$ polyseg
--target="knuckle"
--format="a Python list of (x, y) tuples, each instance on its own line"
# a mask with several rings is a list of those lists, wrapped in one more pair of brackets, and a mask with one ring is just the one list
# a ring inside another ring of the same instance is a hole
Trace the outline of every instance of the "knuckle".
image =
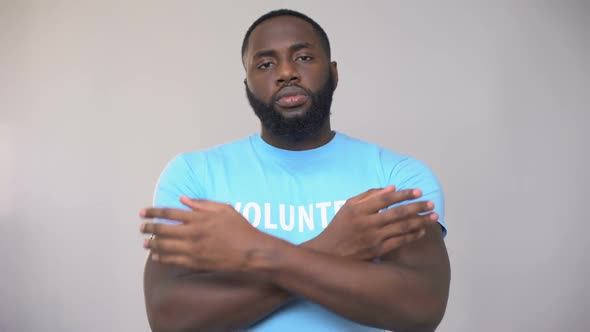
[(419, 218), (417, 218), (417, 219), (413, 221), (411, 227), (410, 231), (413, 232), (415, 232), (425, 227), (426, 225), (426, 224), (423, 219)]
[(386, 206), (390, 205), (390, 201), (392, 200), (392, 196), (391, 194), (387, 194), (385, 195), (381, 195), (377, 196), (378, 200), (378, 201), (382, 206)]
[(376, 257), (380, 255), (380, 253), (382, 250), (382, 243), (378, 242), (375, 242), (369, 249), (369, 253), (372, 257)]
[(403, 236), (400, 236), (397, 241), (397, 246), (401, 246), (409, 242), (410, 241), (407, 235)]
[(398, 212), (400, 216), (404, 216), (408, 215), (411, 211), (411, 206), (405, 204), (398, 207)]
[(149, 239), (149, 246), (150, 250), (155, 251), (157, 251), (159, 247), (159, 240), (155, 239), (156, 238), (153, 238)]
[(423, 236), (424, 235), (424, 231), (422, 228), (422, 230), (414, 232), (413, 234), (412, 232), (411, 240), (413, 241), (417, 240)]
[(354, 197), (352, 198), (347, 199), (343, 205), (342, 204), (342, 208), (352, 205), (354, 202)]
[(160, 228), (159, 224), (157, 223), (152, 222), (148, 224), (149, 228), (151, 233), (156, 234), (159, 232)]
[(361, 211), (359, 207), (355, 205), (351, 205), (353, 206), (344, 207), (343, 205), (342, 211), (343, 209), (343, 213), (345, 213), (349, 215), (354, 218), (356, 218), (360, 216), (361, 215)]
[(428, 206), (426, 202), (414, 202), (416, 203), (411, 203), (406, 205), (406, 215), (409, 216), (415, 215), (421, 212), (425, 212), (428, 211)]
[(400, 224), (401, 230), (404, 234), (405, 233), (409, 232), (411, 229), (411, 223), (409, 222), (403, 222)]
[(159, 262), (165, 264), (171, 264), (174, 262), (167, 256), (159, 256), (158, 259)]
[(376, 193), (380, 191), (380, 189), (374, 188), (373, 188), (366, 191), (362, 194), (357, 197), (369, 197)]
[(188, 247), (191, 253), (199, 253), (201, 249), (200, 243), (197, 241), (192, 241)]
[(152, 224), (151, 222), (144, 222), (143, 225), (143, 229), (141, 229), (141, 232), (145, 234), (148, 234), (153, 233), (153, 229)]
[(399, 206), (389, 210), (389, 218), (393, 220), (399, 219), (402, 215), (403, 217), (403, 206)]
[(415, 194), (414, 196), (414, 189), (408, 189), (404, 190), (404, 198), (409, 199), (414, 198)]
[(171, 210), (168, 208), (162, 208), (160, 211), (160, 216), (165, 219), (169, 219), (171, 215)]
[(396, 203), (407, 200), (408, 196), (408, 190), (404, 190), (400, 191), (396, 191), (392, 193), (392, 201)]
[(171, 264), (177, 264), (177, 258), (173, 256), (161, 256), (160, 260), (162, 263)]
[(413, 221), (413, 229), (418, 229), (416, 228), (424, 227), (428, 219), (428, 216), (421, 216), (417, 218)]
[(374, 248), (371, 252), (371, 257), (378, 257), (382, 255), (382, 253), (383, 249), (380, 247), (374, 247)]

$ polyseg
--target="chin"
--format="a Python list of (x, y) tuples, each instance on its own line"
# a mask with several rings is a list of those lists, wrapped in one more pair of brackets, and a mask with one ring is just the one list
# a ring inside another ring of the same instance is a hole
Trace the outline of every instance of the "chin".
[(304, 106), (291, 108), (283, 109), (279, 109), (275, 108), (274, 110), (284, 118), (287, 119), (291, 119), (298, 118), (306, 116), (309, 112), (309, 107)]

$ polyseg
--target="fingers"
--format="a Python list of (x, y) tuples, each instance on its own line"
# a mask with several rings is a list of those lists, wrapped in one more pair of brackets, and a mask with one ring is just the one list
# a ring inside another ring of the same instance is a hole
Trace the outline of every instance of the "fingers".
[(398, 221), (431, 211), (434, 209), (434, 203), (431, 201), (418, 201), (420, 202), (415, 202), (398, 206), (381, 212), (376, 216), (379, 224), (385, 224)]
[(391, 191), (395, 191), (395, 186), (387, 186), (389, 187), (382, 188), (378, 188), (370, 189), (348, 200), (349, 202), (354, 203), (360, 203), (375, 196), (380, 193), (384, 192), (385, 191), (389, 192)]
[(381, 246), (380, 251), (380, 257), (381, 257), (407, 244), (418, 240), (424, 236), (426, 231), (425, 228), (422, 228), (409, 233), (398, 236), (392, 237), (384, 241)]
[(199, 207), (199, 200), (190, 198), (185, 196), (181, 196), (180, 198), (180, 202), (193, 210), (197, 210)]
[(407, 234), (416, 232), (425, 229), (426, 226), (438, 219), (438, 213), (430, 213), (426, 215), (418, 215), (393, 223), (391, 223), (383, 227), (380, 231), (380, 237), (383, 239), (388, 239), (394, 237), (402, 236)]
[(200, 199), (195, 199), (185, 196), (181, 196), (180, 198), (180, 202), (191, 209), (196, 211), (197, 210), (206, 208), (209, 205), (214, 202)]
[(201, 212), (206, 211), (212, 212), (217, 211), (221, 211), (222, 209), (226, 209), (231, 206), (225, 203), (207, 200), (201, 199), (195, 199), (185, 196), (180, 196), (180, 202), (194, 211), (200, 210)]
[(417, 189), (408, 189), (399, 191), (383, 190), (373, 195), (369, 198), (367, 198), (359, 204), (363, 204), (362, 208), (363, 212), (368, 213), (376, 213), (381, 210), (386, 208), (394, 204), (399, 203), (404, 201), (416, 199), (422, 196), (421, 190)]
[(150, 219), (157, 218), (164, 219), (173, 220), (185, 223), (191, 220), (194, 212), (190, 211), (172, 208), (147, 208), (139, 212), (140, 216), (144, 218)]
[(140, 232), (147, 235), (151, 234), (162, 237), (174, 237), (178, 238), (183, 236), (184, 232), (182, 225), (172, 225), (160, 223), (149, 222), (145, 222), (140, 225)]
[(144, 248), (152, 250), (152, 255), (157, 253), (160, 257), (174, 255), (186, 254), (190, 253), (190, 245), (185, 241), (174, 239), (154, 237), (149, 239), (145, 239), (143, 244)]

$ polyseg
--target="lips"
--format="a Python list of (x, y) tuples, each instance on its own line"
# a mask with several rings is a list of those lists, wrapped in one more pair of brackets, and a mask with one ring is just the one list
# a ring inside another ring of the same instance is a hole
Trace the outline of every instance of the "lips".
[(303, 105), (307, 102), (309, 98), (307, 92), (301, 88), (296, 86), (289, 86), (283, 88), (279, 90), (275, 97), (275, 104), (283, 108), (293, 108), (298, 107)]

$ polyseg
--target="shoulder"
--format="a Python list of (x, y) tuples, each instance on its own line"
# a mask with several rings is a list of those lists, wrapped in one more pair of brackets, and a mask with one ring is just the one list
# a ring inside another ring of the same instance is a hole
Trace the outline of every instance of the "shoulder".
[(359, 157), (373, 163), (378, 162), (385, 177), (390, 184), (394, 184), (399, 188), (410, 188), (415, 186), (419, 186), (425, 190), (434, 191), (440, 189), (440, 184), (437, 177), (429, 166), (425, 163), (417, 158), (388, 149), (380, 145), (362, 140), (342, 134), (340, 134), (347, 150)]
[(393, 170), (395, 168), (420, 167), (426, 167), (426, 165), (420, 161), (412, 157), (384, 147), (381, 145), (363, 140), (342, 133), (338, 133), (346, 150), (359, 156), (379, 161), (385, 169)]
[(250, 151), (252, 135), (244, 138), (226, 143), (203, 149), (180, 153), (173, 157), (166, 166), (165, 169), (170, 169), (175, 171), (192, 173), (205, 171), (210, 166), (214, 167), (218, 164), (223, 164), (227, 162), (229, 158), (239, 158)]
[(160, 183), (164, 179), (168, 179), (174, 181), (180, 181), (183, 179), (197, 181), (201, 174), (211, 167), (215, 167), (216, 164), (223, 163), (225, 158), (242, 154), (246, 151), (250, 141), (250, 137), (246, 137), (241, 139), (201, 150), (180, 153), (174, 156), (166, 165), (160, 176)]
[(166, 165), (160, 174), (156, 186), (154, 196), (154, 205), (182, 208), (182, 205), (178, 203), (178, 198), (183, 195), (195, 198), (206, 198), (210, 183), (209, 178), (216, 173), (215, 171), (227, 164), (228, 156), (234, 156), (234, 158), (241, 158), (237, 154), (245, 149), (248, 144), (249, 138), (238, 140), (202, 150), (180, 153), (173, 157)]

